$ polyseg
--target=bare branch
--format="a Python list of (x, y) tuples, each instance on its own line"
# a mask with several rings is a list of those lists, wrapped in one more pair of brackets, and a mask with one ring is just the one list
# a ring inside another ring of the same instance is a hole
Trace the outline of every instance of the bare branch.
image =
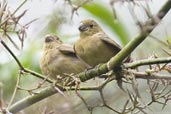
[(125, 63), (124, 66), (126, 68), (135, 68), (139, 66), (148, 65), (156, 64), (169, 63), (171, 62), (171, 57), (163, 57), (163, 58), (149, 59), (142, 60), (136, 61), (132, 63)]
[(167, 80), (171, 80), (171, 76), (170, 75), (158, 74), (155, 73), (149, 74), (146, 72), (138, 72), (130, 70), (127, 71), (134, 74), (136, 78), (143, 79), (160, 79)]
[(10, 49), (2, 39), (1, 37), (0, 40), (1, 43), (11, 55), (15, 60), (22, 71), (24, 68), (18, 59)]

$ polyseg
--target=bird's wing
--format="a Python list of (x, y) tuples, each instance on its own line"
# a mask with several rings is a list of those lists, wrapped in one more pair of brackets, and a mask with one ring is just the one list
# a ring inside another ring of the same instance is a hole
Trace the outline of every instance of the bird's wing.
[(114, 40), (110, 39), (107, 35), (103, 33), (99, 33), (98, 36), (101, 40), (115, 48), (119, 50), (120, 51), (122, 49), (120, 45), (115, 42)]
[(73, 46), (66, 44), (60, 44), (62, 45), (58, 48), (62, 53), (67, 54), (72, 54), (76, 55), (74, 50), (73, 47)]
[[(102, 34), (98, 36), (102, 36), (99, 38), (105, 42), (105, 43), (110, 44), (113, 48), (118, 49), (119, 52), (122, 48), (121, 47), (121, 46), (111, 39), (105, 34)], [(123, 61), (126, 62), (131, 62), (132, 60), (130, 56), (130, 55)]]

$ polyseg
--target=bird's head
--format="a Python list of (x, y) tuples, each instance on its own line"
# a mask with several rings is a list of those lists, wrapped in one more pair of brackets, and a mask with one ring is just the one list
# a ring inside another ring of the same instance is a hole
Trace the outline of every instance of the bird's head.
[(91, 36), (99, 32), (103, 32), (102, 31), (101, 27), (93, 20), (91, 19), (87, 19), (82, 21), (81, 20), (80, 24), (79, 28), (78, 28), (80, 32), (80, 35), (83, 36)]
[(48, 49), (60, 46), (62, 43), (62, 42), (59, 38), (58, 36), (54, 35), (46, 35), (45, 38), (45, 42), (44, 40), (45, 43), (44, 45), (46, 49), (47, 47)]

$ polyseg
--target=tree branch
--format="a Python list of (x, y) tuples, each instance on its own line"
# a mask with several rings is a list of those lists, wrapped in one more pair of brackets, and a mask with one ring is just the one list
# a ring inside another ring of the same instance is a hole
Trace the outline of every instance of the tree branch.
[(130, 63), (125, 63), (124, 66), (126, 68), (135, 68), (139, 66), (146, 65), (158, 64), (167, 63), (171, 62), (171, 57), (163, 57), (163, 58), (149, 59), (141, 60)]
[[(57, 91), (54, 87), (50, 86), (51, 87), (48, 87), (43, 90), (42, 90), (37, 94), (31, 95), (33, 96), (29, 96), (17, 102), (10, 107), (9, 110), (11, 113), (15, 113), (33, 104), (41, 100), (54, 94), (58, 92)], [(63, 91), (64, 91), (63, 88), (58, 88)]]
[[(19, 101), (12, 105), (9, 109), (10, 112), (15, 113), (35, 103), (41, 100), (54, 94), (58, 92), (54, 87), (50, 86), (46, 88), (38, 92), (40, 93), (36, 94), (35, 94), (31, 96), (29, 96)], [(171, 80), (171, 76), (158, 74), (153, 74), (149, 75), (148, 73), (144, 72), (138, 72), (130, 70), (127, 72), (132, 73), (133, 73), (137, 79), (158, 79)], [(99, 86), (95, 86), (93, 87), (81, 87), (78, 89), (84, 91), (91, 90), (98, 90)], [(57, 87), (62, 91), (70, 90), (74, 90), (76, 89), (75, 87), (67, 88), (63, 88), (59, 86)], [(103, 83), (101, 86), (105, 85), (107, 83)]]
[(11, 55), (15, 60), (22, 71), (24, 68), (18, 59), (15, 55), (6, 44), (2, 39), (0, 36), (0, 41), (1, 43)]
[(154, 73), (150, 74), (146, 72), (139, 72), (128, 70), (129, 73), (133, 73), (137, 79), (160, 79), (167, 80), (171, 80), (171, 75), (161, 74)]

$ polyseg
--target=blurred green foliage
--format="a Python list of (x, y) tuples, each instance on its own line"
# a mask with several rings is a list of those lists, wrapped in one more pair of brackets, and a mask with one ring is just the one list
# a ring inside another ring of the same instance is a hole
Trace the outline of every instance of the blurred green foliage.
[(46, 33), (51, 34), (49, 33), (54, 34), (59, 34), (60, 29), (61, 25), (67, 22), (67, 18), (66, 11), (61, 9), (62, 8), (55, 8), (49, 15), (45, 16), (45, 21), (47, 21), (46, 27), (45, 25), (43, 32), (42, 30), (41, 35), (42, 33), (44, 34), (48, 34)]

